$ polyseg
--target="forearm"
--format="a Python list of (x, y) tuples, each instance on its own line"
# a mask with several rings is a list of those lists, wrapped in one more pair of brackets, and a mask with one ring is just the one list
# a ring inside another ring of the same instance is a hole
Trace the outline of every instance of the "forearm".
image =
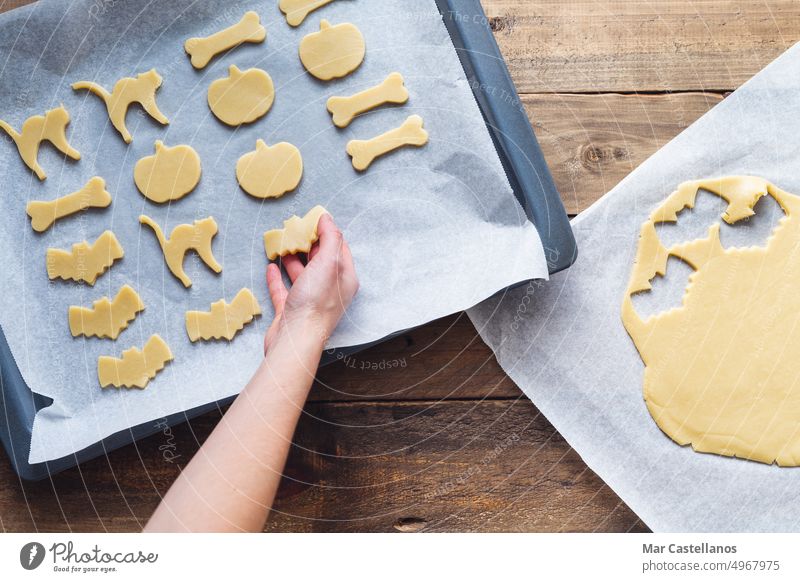
[(314, 378), (324, 344), (324, 337), (316, 332), (310, 320), (302, 320), (286, 326), (249, 383), (237, 398), (221, 421), (169, 491), (146, 527), (146, 531), (259, 531), (263, 526), (276, 493), (296, 425)]

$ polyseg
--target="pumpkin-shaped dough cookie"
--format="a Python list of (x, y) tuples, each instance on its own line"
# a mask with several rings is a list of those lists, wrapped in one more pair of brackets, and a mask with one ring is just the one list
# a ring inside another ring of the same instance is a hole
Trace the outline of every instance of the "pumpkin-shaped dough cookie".
[(242, 71), (233, 64), (229, 69), (229, 77), (218, 79), (211, 83), (208, 92), (208, 103), (211, 110), (219, 120), (231, 126), (235, 126), (253, 122), (265, 115), (270, 109), (274, 101), (274, 87), (273, 82), (269, 74), (259, 68), (252, 68)]
[(173, 147), (165, 146), (161, 140), (155, 142), (155, 154), (140, 159), (134, 167), (134, 180), (138, 189), (148, 200), (158, 203), (164, 203), (182, 198), (196, 187), (200, 179), (201, 173), (200, 157), (193, 148), (187, 145), (180, 145)]
[(349, 23), (345, 23), (333, 26), (326, 20), (322, 20), (319, 32), (309, 34), (302, 39), (299, 50), (300, 58), (304, 66), (313, 76), (325, 81), (346, 76), (358, 68), (363, 61), (365, 54), (365, 41), (363, 35), (355, 25)]
[(242, 156), (238, 161), (236, 167), (237, 180), (244, 191), (254, 197), (263, 199), (279, 197), (296, 188), (301, 180), (303, 171), (303, 163), (301, 153), (294, 145), (284, 142), (279, 143), (273, 146), (268, 146), (263, 140), (259, 139), (256, 144), (256, 149)]

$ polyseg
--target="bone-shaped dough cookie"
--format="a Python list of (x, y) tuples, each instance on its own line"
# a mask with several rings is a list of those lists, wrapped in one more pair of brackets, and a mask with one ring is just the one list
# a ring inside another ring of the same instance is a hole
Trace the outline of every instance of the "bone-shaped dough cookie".
[(142, 350), (135, 347), (123, 351), (121, 358), (106, 356), (100, 356), (98, 360), (98, 378), (103, 389), (109, 386), (144, 389), (150, 381), (165, 367), (166, 363), (175, 359), (166, 342), (157, 334), (153, 334), (149, 339)]
[(226, 339), (230, 341), (245, 325), (253, 320), (255, 316), (261, 314), (261, 309), (256, 298), (248, 288), (242, 288), (229, 305), (223, 298), (219, 301), (212, 303), (210, 312), (194, 311), (187, 311), (185, 317), (187, 332), (191, 341), (218, 339)]
[(190, 56), (193, 67), (200, 69), (204, 68), (210, 61), (216, 55), (244, 43), (259, 43), (264, 41), (266, 37), (266, 30), (260, 23), (260, 18), (256, 12), (247, 11), (240, 21), (229, 27), (207, 37), (197, 38), (191, 38), (186, 41), (184, 46), (185, 50)]
[(280, 0), (279, 5), (280, 10), (285, 14), (287, 23), (294, 27), (299, 26), (310, 13), (332, 2), (334, 0)]
[(267, 231), (264, 236), (265, 250), (269, 260), (273, 260), (280, 256), (299, 253), (308, 253), (313, 245), (318, 239), (317, 227), (319, 220), (323, 214), (329, 214), (325, 208), (319, 205), (312, 208), (302, 219), (298, 216), (293, 216), (284, 222), (284, 228)]
[(404, 85), (404, 80), (401, 74), (396, 72), (390, 74), (381, 84), (348, 97), (333, 96), (327, 102), (327, 109), (331, 113), (334, 125), (341, 128), (347, 127), (357, 115), (375, 108), (387, 103), (402, 104), (408, 102), (409, 94)]
[(424, 146), (428, 141), (428, 133), (423, 128), (423, 119), (417, 115), (412, 115), (398, 128), (385, 133), (370, 140), (352, 140), (347, 145), (347, 152), (352, 158), (352, 163), (355, 169), (361, 171), (366, 170), (375, 159), (392, 151), (405, 146)]
[(74, 244), (70, 251), (52, 248), (47, 249), (46, 262), (48, 277), (52, 280), (58, 278), (66, 280), (83, 281), (93, 286), (99, 276), (103, 274), (117, 259), (121, 259), (124, 255), (123, 249), (113, 232), (105, 230), (91, 246), (87, 241)]
[(192, 284), (191, 279), (187, 276), (183, 268), (185, 254), (190, 250), (195, 250), (201, 259), (209, 268), (218, 273), (222, 272), (222, 267), (214, 258), (211, 246), (212, 240), (218, 231), (218, 226), (213, 217), (197, 220), (192, 224), (182, 224), (175, 227), (172, 231), (169, 238), (166, 238), (160, 226), (148, 216), (140, 215), (139, 222), (152, 228), (162, 249), (168, 268), (188, 289)]
[(0, 129), (4, 130), (13, 140), (23, 161), (37, 176), (41, 180), (46, 180), (46, 174), (38, 162), (38, 154), (40, 146), (43, 141), (48, 141), (62, 153), (75, 160), (80, 160), (80, 153), (69, 145), (66, 136), (66, 127), (70, 121), (70, 115), (62, 105), (57, 108), (47, 111), (45, 115), (36, 115), (27, 119), (23, 124), (20, 132), (15, 131), (8, 123), (0, 120)]
[(101, 98), (105, 103), (109, 117), (113, 125), (121, 135), (126, 143), (132, 142), (132, 136), (127, 128), (125, 120), (128, 109), (134, 103), (139, 103), (146, 112), (157, 121), (163, 125), (167, 125), (169, 121), (156, 104), (155, 95), (163, 80), (154, 68), (144, 73), (139, 74), (136, 78), (128, 77), (123, 78), (116, 82), (111, 93), (97, 83), (86, 81), (80, 81), (72, 84), (73, 90), (87, 90)]
[(69, 307), (68, 315), (70, 330), (73, 337), (81, 335), (116, 340), (120, 333), (135, 319), (137, 314), (144, 310), (144, 303), (134, 289), (128, 285), (124, 285), (117, 294), (112, 301), (107, 297), (103, 297), (93, 303), (92, 308), (73, 306)]
[(111, 204), (111, 196), (105, 189), (105, 181), (99, 177), (94, 177), (80, 190), (51, 201), (33, 201), (27, 204), (26, 212), (31, 219), (31, 226), (37, 232), (42, 232), (48, 229), (59, 219), (89, 208), (105, 208)]

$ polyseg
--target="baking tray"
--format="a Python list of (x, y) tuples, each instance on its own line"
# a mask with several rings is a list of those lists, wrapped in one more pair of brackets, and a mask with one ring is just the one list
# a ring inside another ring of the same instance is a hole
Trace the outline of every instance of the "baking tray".
[[(516, 197), (537, 229), (543, 245), (550, 274), (569, 268), (576, 258), (577, 250), (567, 215), (535, 136), (528, 120), (479, 0), (434, 0), (439, 8)], [(56, 460), (35, 464), (28, 464), (33, 419), (37, 411), (50, 405), (52, 399), (33, 393), (26, 385), (12, 356), (4, 335), (0, 329), (0, 438), (17, 474), (25, 480), (39, 480), (163, 430), (165, 426), (172, 426), (229, 404), (234, 397), (205, 405), (116, 433), (87, 448)], [(341, 349), (323, 356), (322, 365), (336, 361), (346, 354), (353, 354), (381, 342)], [(382, 340), (388, 339), (405, 332), (399, 332)]]

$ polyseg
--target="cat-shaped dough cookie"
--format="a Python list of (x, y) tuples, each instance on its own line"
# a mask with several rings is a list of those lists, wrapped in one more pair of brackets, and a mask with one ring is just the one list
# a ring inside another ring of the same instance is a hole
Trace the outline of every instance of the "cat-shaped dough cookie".
[(150, 116), (163, 125), (170, 123), (167, 118), (159, 109), (156, 103), (155, 96), (157, 89), (161, 86), (163, 79), (154, 68), (144, 73), (139, 74), (136, 78), (128, 77), (121, 79), (115, 83), (113, 90), (109, 93), (105, 88), (96, 83), (87, 81), (80, 81), (72, 84), (73, 90), (88, 90), (103, 99), (107, 108), (109, 117), (113, 125), (119, 132), (126, 143), (132, 142), (132, 137), (125, 124), (125, 119), (129, 106), (134, 103), (139, 103)]
[(182, 224), (175, 227), (172, 231), (169, 238), (166, 238), (160, 226), (148, 216), (140, 215), (139, 221), (153, 229), (164, 254), (165, 260), (169, 269), (188, 289), (192, 284), (191, 279), (187, 276), (183, 268), (184, 255), (190, 250), (195, 250), (204, 263), (216, 273), (221, 273), (222, 267), (214, 258), (211, 246), (212, 240), (218, 231), (218, 226), (213, 217), (197, 220), (192, 224)]

